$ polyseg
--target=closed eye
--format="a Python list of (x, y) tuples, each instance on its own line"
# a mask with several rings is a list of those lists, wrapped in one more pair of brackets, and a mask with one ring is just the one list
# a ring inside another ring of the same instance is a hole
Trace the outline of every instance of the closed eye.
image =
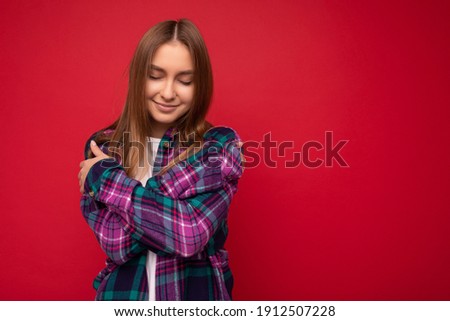
[(191, 84), (193, 82), (191, 81), (187, 81), (189, 82), (179, 80), (180, 83), (187, 86)]

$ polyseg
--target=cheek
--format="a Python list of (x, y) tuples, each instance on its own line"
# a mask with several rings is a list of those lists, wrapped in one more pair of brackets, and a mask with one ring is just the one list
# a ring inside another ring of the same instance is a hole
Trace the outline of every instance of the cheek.
[(145, 86), (145, 94), (147, 97), (151, 97), (155, 95), (158, 91), (157, 85), (154, 83), (147, 82)]
[(179, 95), (182, 100), (186, 103), (190, 103), (193, 99), (194, 95), (194, 87), (192, 86), (188, 87), (186, 87), (179, 90)]

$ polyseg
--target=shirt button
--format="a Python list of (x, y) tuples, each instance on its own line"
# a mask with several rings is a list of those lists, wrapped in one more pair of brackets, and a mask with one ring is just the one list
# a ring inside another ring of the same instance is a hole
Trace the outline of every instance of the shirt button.
[(94, 197), (94, 192), (92, 191), (90, 191), (89, 194), (91, 197)]
[(168, 143), (167, 141), (163, 143), (164, 148), (168, 148), (169, 146), (169, 141)]

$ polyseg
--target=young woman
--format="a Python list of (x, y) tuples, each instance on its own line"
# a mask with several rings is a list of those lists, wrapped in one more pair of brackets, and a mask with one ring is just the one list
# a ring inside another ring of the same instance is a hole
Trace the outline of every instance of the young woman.
[(97, 291), (96, 300), (231, 300), (233, 281), (224, 244), (228, 233), (227, 217), (230, 203), (237, 190), (237, 184), (243, 170), (240, 138), (233, 129), (226, 127), (214, 127), (205, 120), (212, 96), (213, 80), (209, 57), (203, 39), (195, 25), (186, 18), (175, 21), (164, 21), (151, 28), (140, 41), (130, 65), (127, 99), (121, 116), (111, 125), (93, 134), (86, 143), (85, 160), (80, 163), (79, 183), (82, 195), (81, 208), (83, 215), (107, 256), (106, 266), (94, 280), (94, 287)]

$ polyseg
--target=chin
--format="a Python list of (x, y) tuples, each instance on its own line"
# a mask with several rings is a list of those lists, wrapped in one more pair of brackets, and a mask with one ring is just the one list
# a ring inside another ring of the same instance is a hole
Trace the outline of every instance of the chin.
[(173, 117), (166, 117), (158, 115), (151, 115), (151, 117), (155, 122), (167, 125), (173, 124), (176, 119)]

